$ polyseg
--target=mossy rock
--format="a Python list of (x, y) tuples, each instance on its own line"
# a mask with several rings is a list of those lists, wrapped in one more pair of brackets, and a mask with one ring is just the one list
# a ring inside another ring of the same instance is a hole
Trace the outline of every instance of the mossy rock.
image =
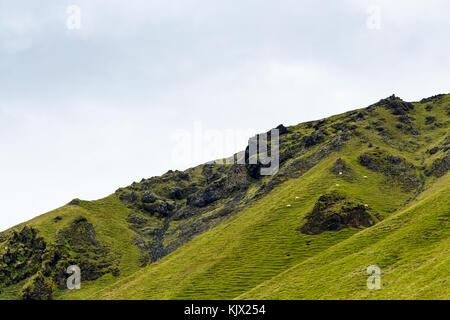
[(388, 179), (390, 183), (399, 183), (406, 191), (410, 191), (419, 187), (419, 179), (417, 178), (415, 166), (407, 161), (406, 159), (387, 152), (381, 149), (379, 150), (374, 150), (361, 154), (358, 159), (360, 164), (373, 171), (383, 173)]
[(344, 161), (340, 158), (336, 160), (336, 161), (331, 168), (331, 172), (337, 175), (346, 175), (350, 173), (351, 171), (351, 170)]
[(339, 193), (335, 191), (321, 196), (317, 201), (312, 211), (306, 216), (307, 222), (301, 227), (300, 231), (305, 234), (314, 235), (327, 231), (337, 231), (345, 228), (352, 227), (356, 228), (373, 226), (375, 222), (374, 218), (369, 214), (365, 205), (347, 197), (346, 195)]
[(428, 176), (432, 175), (439, 178), (446, 174), (449, 169), (450, 171), (450, 152), (447, 152), (446, 155), (441, 158), (434, 160), (430, 167), (425, 170), (425, 174)]
[(20, 292), (20, 297), (25, 300), (48, 300), (52, 299), (54, 287), (52, 280), (44, 276), (40, 271), (38, 273), (31, 277), (22, 288)]
[(42, 261), (42, 257), (47, 246), (43, 238), (38, 236), (38, 230), (27, 226), (26, 226), (20, 231), (13, 231), (6, 243), (6, 248), (0, 258), (0, 285), (8, 285), (17, 283), (36, 273), (38, 270)]
[(390, 110), (393, 115), (404, 115), (414, 109), (414, 105), (411, 103), (403, 101), (401, 98), (397, 97), (393, 95), (389, 97), (381, 100), (373, 106), (381, 106), (389, 110)]

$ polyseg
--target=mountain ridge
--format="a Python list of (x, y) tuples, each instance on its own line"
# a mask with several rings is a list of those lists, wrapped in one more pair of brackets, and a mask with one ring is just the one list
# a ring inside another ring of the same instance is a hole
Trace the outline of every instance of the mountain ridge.
[[(265, 177), (258, 174), (261, 164), (249, 164), (247, 152), (245, 165), (204, 164), (184, 171), (170, 171), (161, 176), (141, 180), (118, 190), (112, 195), (96, 201), (73, 200), (67, 205), (0, 233), (1, 252), (0, 298), (57, 299), (98, 298), (137, 299), (229, 299), (239, 297), (250, 298), (375, 298), (379, 297), (404, 298), (396, 291), (385, 296), (367, 291), (361, 266), (355, 267), (361, 281), (348, 292), (335, 291), (335, 296), (314, 289), (309, 297), (301, 286), (289, 290), (294, 282), (283, 284), (284, 295), (277, 293), (275, 280), (296, 266), (318, 257), (360, 235), (393, 223), (391, 217), (406, 212), (421, 201), (424, 193), (448, 179), (450, 138), (448, 132), (450, 109), (450, 95), (437, 95), (410, 104), (393, 95), (367, 107), (327, 118), (287, 127), (280, 126), (280, 167), (277, 174)], [(70, 291), (64, 288), (67, 264), (80, 264), (84, 276), (81, 290)], [(443, 230), (426, 231), (439, 234), (439, 243), (448, 243), (448, 201), (441, 197), (442, 207), (430, 216), (439, 221)], [(431, 297), (445, 298), (449, 287), (436, 285), (441, 291), (432, 291)], [(301, 231), (308, 222), (308, 216), (315, 221), (313, 235)], [(294, 274), (289, 277), (305, 282), (316, 274)], [(39, 254), (34, 246), (43, 241), (46, 247)], [(449, 194), (445, 182), (438, 195)], [(319, 284), (333, 289), (333, 280)], [(323, 207), (323, 199), (335, 199)], [(62, 241), (58, 234), (66, 234), (67, 242)], [(24, 225), (37, 231), (20, 230)], [(83, 230), (80, 237), (72, 230)], [(166, 275), (160, 267), (168, 265)], [(449, 278), (440, 277), (445, 285)], [(263, 249), (265, 243), (273, 252)], [(332, 197), (337, 191), (342, 196)], [(360, 295), (363, 289), (369, 295)], [(446, 259), (443, 267), (449, 267)], [(449, 256), (444, 249), (442, 255)], [(395, 263), (383, 267), (391, 268)]]

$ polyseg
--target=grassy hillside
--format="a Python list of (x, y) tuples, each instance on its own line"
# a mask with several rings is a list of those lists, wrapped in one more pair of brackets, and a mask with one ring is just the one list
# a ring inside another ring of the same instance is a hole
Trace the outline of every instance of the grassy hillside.
[[(257, 174), (260, 165), (229, 165), (207, 164), (181, 172), (176, 171), (135, 183), (104, 199), (90, 202), (75, 200), (63, 207), (8, 230), (0, 234), (0, 298), (102, 299), (414, 299), (419, 298), (448, 299), (450, 292), (449, 278), (450, 216), (449, 192), (450, 142), (450, 95), (439, 95), (411, 104), (392, 96), (368, 107), (320, 120), (280, 129), (280, 170), (276, 175), (264, 177)], [(69, 264), (79, 264), (82, 270), (82, 290), (65, 290), (65, 270)], [(381, 269), (381, 290), (368, 290), (366, 267), (377, 264)]]

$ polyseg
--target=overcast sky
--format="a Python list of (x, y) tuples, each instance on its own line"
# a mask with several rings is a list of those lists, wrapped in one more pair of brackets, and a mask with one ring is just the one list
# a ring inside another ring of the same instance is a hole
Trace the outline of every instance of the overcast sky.
[[(181, 169), (244, 149), (248, 136), (246, 130), (254, 133), (265, 131), (279, 124), (291, 125), (367, 106), (393, 93), (411, 102), (439, 93), (449, 93), (450, 73), (450, 4), (448, 0), (365, 1), (361, 0), (324, 1), (286, 0), (132, 0), (12, 1), (0, 0), (0, 231), (58, 207), (77, 197), (88, 200), (101, 198), (130, 183), (174, 169)], [(201, 141), (191, 156), (177, 157), (173, 151), (180, 146), (180, 136), (184, 137), (184, 146), (194, 139)], [(217, 139), (227, 140), (231, 134), (233, 142), (223, 149)], [(75, 11), (66, 11), (71, 4), (80, 9), (80, 21)], [(208, 138), (208, 130), (217, 130), (212, 134), (217, 140)]]

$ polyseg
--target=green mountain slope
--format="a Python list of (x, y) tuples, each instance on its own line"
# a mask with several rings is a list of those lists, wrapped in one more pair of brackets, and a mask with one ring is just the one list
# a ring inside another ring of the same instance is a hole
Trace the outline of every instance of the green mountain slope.
[[(424, 298), (447, 299), (450, 295), (449, 227), (450, 95), (438, 95), (412, 104), (393, 96), (368, 107), (328, 118), (285, 128), (280, 125), (280, 171), (272, 176), (259, 176), (260, 165), (230, 165), (206, 164), (181, 172), (177, 171), (137, 182), (104, 199), (90, 202), (75, 199), (67, 205), (0, 234), (0, 298), (57, 299), (375, 299), (407, 299)], [(82, 290), (65, 289), (66, 269), (71, 264), (78, 264), (82, 271)], [(381, 290), (368, 290), (366, 269), (370, 264), (381, 267)], [(234, 156), (248, 158), (243, 152)]]

